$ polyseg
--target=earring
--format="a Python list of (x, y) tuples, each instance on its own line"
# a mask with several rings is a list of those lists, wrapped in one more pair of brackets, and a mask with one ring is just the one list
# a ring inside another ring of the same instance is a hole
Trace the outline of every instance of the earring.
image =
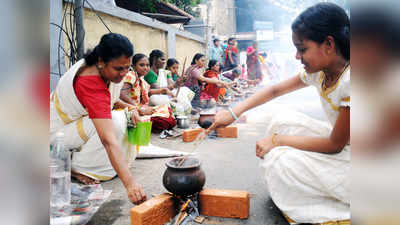
[(96, 64), (97, 69), (101, 70), (103, 67), (102, 66), (97, 64), (97, 66)]

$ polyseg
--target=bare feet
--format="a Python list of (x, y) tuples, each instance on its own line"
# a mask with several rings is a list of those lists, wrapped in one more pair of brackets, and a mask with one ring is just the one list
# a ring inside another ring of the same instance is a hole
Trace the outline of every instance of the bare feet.
[(98, 180), (96, 180), (82, 174), (72, 171), (71, 172), (71, 177), (75, 178), (76, 179), (80, 182), (86, 185), (89, 185), (98, 184), (101, 182)]

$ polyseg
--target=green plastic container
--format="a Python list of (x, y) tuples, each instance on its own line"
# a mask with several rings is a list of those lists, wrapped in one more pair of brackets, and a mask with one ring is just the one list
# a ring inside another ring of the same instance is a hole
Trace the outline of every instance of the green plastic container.
[(152, 122), (139, 122), (136, 124), (136, 128), (128, 128), (128, 141), (132, 144), (139, 146), (146, 146), (149, 144), (151, 135)]

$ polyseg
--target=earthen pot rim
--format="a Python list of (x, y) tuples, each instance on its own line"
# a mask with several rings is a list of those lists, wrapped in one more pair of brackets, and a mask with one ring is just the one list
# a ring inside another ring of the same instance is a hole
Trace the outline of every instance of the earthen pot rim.
[[(171, 160), (166, 163), (167, 168), (170, 168), (178, 170), (184, 170), (200, 168), (201, 164), (200, 160), (196, 159), (197, 158), (187, 157), (186, 159), (180, 167), (177, 166), (180, 161), (183, 157), (178, 157), (180, 158), (175, 158)], [(193, 162), (189, 165), (184, 165), (188, 163), (186, 162)]]

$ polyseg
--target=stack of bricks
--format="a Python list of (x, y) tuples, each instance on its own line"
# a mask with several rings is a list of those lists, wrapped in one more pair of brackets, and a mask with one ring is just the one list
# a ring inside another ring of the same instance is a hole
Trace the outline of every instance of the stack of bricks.
[[(229, 218), (235, 218), (246, 219), (249, 217), (250, 203), (249, 193), (246, 191), (230, 190), (208, 189), (204, 189), (199, 194), (199, 206), (201, 215), (210, 216)], [(131, 225), (162, 225), (171, 220), (176, 214), (176, 212), (173, 197), (169, 194), (161, 194), (131, 209)]]

